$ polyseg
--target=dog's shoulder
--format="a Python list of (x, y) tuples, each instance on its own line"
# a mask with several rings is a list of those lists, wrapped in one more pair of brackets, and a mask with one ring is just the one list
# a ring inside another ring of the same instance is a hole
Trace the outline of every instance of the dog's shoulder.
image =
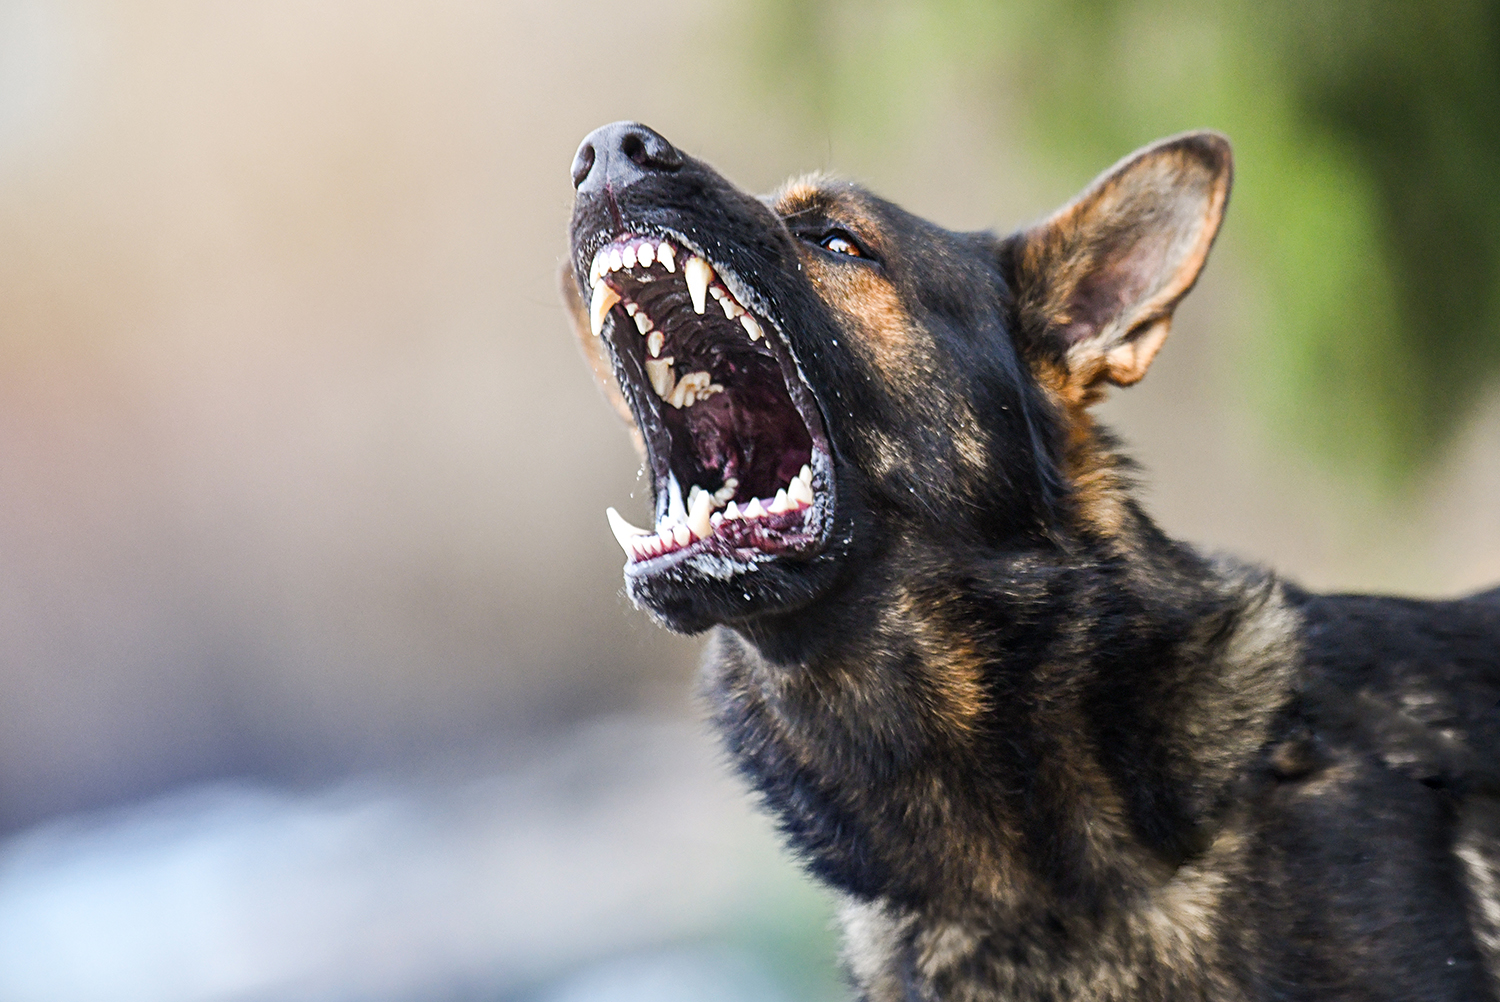
[(1383, 596), (1341, 594), (1317, 595), (1291, 588), (1287, 597), (1303, 618), (1304, 668), (1302, 691), (1304, 711), (1323, 728), (1364, 746), (1392, 766), (1429, 784), (1463, 792), (1500, 793), (1500, 589), (1452, 600), (1421, 600)]

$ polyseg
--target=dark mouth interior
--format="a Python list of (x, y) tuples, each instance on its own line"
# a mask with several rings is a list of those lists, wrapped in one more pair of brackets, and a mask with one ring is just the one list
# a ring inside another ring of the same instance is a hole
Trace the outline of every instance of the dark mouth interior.
[[(696, 312), (679, 263), (672, 273), (658, 267), (621, 268), (604, 278), (624, 299), (613, 306), (606, 330), (620, 363), (619, 373), (632, 385), (628, 393), (650, 453), (658, 524), (669, 507), (672, 482), (685, 494), (694, 486), (717, 496), (714, 507), (722, 514), (731, 500), (739, 509), (758, 501), (763, 509), (803, 471), (816, 465), (814, 435), (788, 390), (788, 359), (778, 357), (767, 322), (750, 320), (759, 338), (715, 298), (708, 298), (703, 314)], [(716, 517), (714, 537), (701, 543), (776, 552), (810, 541), (810, 506), (780, 512), (770, 511), (750, 521), (725, 521)], [(697, 378), (704, 393), (678, 407), (653, 388), (651, 368), (658, 370), (670, 359), (672, 379)], [(656, 356), (633, 313), (649, 316), (649, 329), (661, 332)], [(711, 291), (743, 310), (716, 277)]]

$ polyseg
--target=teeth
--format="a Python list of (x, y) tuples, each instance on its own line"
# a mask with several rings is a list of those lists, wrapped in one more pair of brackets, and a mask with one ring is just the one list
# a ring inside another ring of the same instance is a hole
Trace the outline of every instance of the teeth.
[(810, 486), (812, 479), (812, 472), (807, 464), (804, 464), (798, 474), (798, 478), (804, 481)]
[(625, 268), (634, 268), (637, 262), (637, 254), (635, 245), (627, 245), (622, 252), (622, 262)]
[(744, 518), (757, 518), (762, 517), (768, 513), (757, 497), (748, 503), (743, 512)]
[(675, 272), (674, 248), (669, 244), (664, 241), (659, 246), (657, 250), (657, 258), (669, 273)]
[(689, 512), (687, 524), (695, 537), (702, 539), (710, 535), (712, 531), (710, 516), (712, 512), (712, 496), (705, 492), (694, 488), (697, 492)]
[(739, 318), (751, 341), (758, 341), (762, 335), (761, 329), (756, 319), (747, 313)]
[(727, 483), (714, 493), (714, 498), (721, 504), (731, 501), (735, 493), (736, 487)]
[(731, 297), (725, 296), (719, 300), (719, 304), (724, 312), (726, 319), (734, 319), (738, 308), (736, 303)]
[(787, 511), (792, 507), (786, 489), (778, 489), (777, 493), (768, 509), (769, 513), (779, 513)]
[(668, 399), (673, 392), (675, 380), (672, 368), (675, 357), (669, 357), (662, 359), (650, 359), (645, 361), (645, 368), (653, 389), (656, 394), (663, 399)]
[(708, 287), (714, 276), (712, 268), (707, 261), (695, 255), (688, 260), (684, 267), (684, 276), (696, 314), (702, 315), (705, 311)]
[(638, 305), (633, 302), (626, 302), (625, 309), (628, 316), (635, 317), (638, 315), (639, 309)]
[(677, 523), (672, 530), (672, 535), (674, 540), (678, 546), (684, 546), (693, 540), (692, 530), (685, 523)]
[(723, 514), (725, 520), (737, 520), (741, 518), (741, 513), (737, 503), (732, 500), (727, 505)]
[(786, 492), (789, 499), (802, 505), (812, 505), (814, 497), (809, 481), (799, 477), (793, 479)]
[(604, 265), (604, 255), (601, 253), (595, 256), (591, 264), (589, 277), (591, 286), (598, 284), (602, 276), (602, 272)]
[(602, 281), (594, 285), (591, 306), (591, 327), (595, 336), (601, 335), (604, 319), (608, 312), (621, 298), (619, 294), (607, 284)]
[(606, 509), (606, 515), (611, 529), (617, 541), (628, 556), (634, 556), (636, 551), (632, 543), (637, 540), (652, 535), (648, 530), (638, 528), (621, 517), (612, 506)]
[(648, 333), (652, 328), (653, 324), (650, 318), (642, 311), (634, 313), (634, 320), (639, 332), (644, 335)]
[(722, 301), (727, 294), (726, 290), (721, 286), (717, 284), (713, 284), (708, 287), (708, 291), (711, 297), (717, 301)]
[(664, 344), (664, 334), (659, 330), (652, 330), (647, 336), (647, 346), (650, 353), (653, 358), (658, 357)]
[(639, 264), (644, 267), (650, 267), (655, 259), (655, 250), (654, 245), (647, 243), (639, 246), (637, 253)]

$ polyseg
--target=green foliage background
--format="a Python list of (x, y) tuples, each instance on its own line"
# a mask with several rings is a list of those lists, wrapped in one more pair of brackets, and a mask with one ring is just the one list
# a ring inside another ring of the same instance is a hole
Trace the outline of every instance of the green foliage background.
[(766, 80), (811, 122), (835, 122), (875, 141), (892, 136), (920, 106), (916, 97), (933, 78), (954, 81), (973, 99), (1017, 106), (1032, 145), (1086, 177), (1143, 142), (1184, 129), (1210, 125), (1229, 134), (1237, 150), (1237, 175), (1230, 220), (1273, 304), (1239, 362), (1250, 397), (1282, 440), (1313, 451), (1372, 484), (1399, 488), (1435, 454), (1500, 370), (1500, 5), (1472, 0), (1257, 0), (1063, 0), (1046, 4), (1004, 0), (917, 0), (910, 2), (755, 0), (746, 27)]

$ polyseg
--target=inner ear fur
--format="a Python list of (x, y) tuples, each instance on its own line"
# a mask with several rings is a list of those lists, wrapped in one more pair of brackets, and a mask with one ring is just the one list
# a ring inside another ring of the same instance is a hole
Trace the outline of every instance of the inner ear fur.
[(584, 301), (569, 263), (564, 262), (560, 269), (559, 278), (560, 293), (569, 314), (579, 346), (603, 394), (616, 412), (629, 428), (638, 453), (644, 458), (645, 454), (644, 443), (629, 407), (615, 378), (612, 361), (603, 338), (592, 333), (587, 305)]
[(1228, 139), (1213, 131), (1196, 131), (1164, 139), (1137, 151), (1101, 175), (1083, 193), (1043, 222), (1009, 237), (1001, 247), (1015, 299), (1018, 343), (1044, 383), (1071, 403), (1088, 404), (1099, 396), (1105, 383), (1126, 387), (1141, 379), (1169, 333), (1173, 309), (1196, 281), (1223, 218), (1232, 179), (1232, 157)]

